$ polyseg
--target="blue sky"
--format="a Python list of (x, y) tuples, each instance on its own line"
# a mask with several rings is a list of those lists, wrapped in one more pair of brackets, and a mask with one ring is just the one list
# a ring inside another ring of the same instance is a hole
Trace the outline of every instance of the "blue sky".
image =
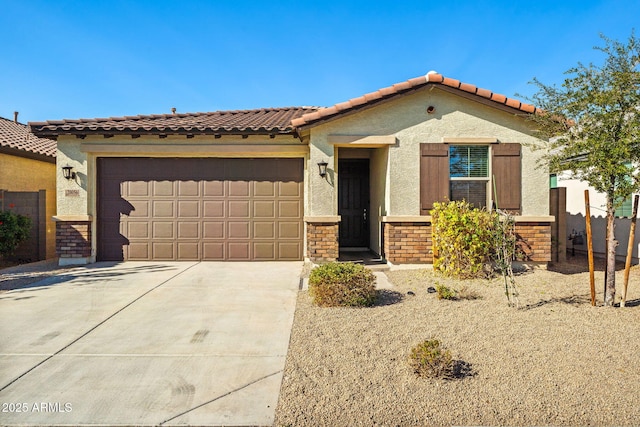
[(640, 0), (580, 1), (446, 1), (383, 0), (301, 1), (255, 1), (241, 0), (199, 1), (177, 0), (134, 1), (0, 0), (0, 37), (3, 46), (0, 56), (0, 116), (10, 118), (19, 110), (21, 122), (63, 119), (170, 113), (172, 106), (180, 112), (190, 112), (292, 106), (328, 106), (433, 71), (509, 96), (531, 95), (535, 88), (527, 83), (535, 76), (545, 83), (561, 83), (565, 71), (580, 62), (600, 62), (603, 56), (592, 48), (602, 44), (599, 33), (626, 42), (633, 27), (640, 33)]

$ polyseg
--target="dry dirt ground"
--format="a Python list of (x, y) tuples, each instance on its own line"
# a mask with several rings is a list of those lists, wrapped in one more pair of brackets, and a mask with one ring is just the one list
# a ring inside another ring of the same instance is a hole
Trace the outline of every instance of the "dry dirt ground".
[[(589, 274), (582, 259), (571, 263), (520, 274), (516, 278), (521, 308), (508, 307), (502, 279), (463, 281), (444, 279), (425, 269), (387, 272), (394, 288), (382, 291), (379, 303), (371, 308), (320, 308), (313, 306), (307, 291), (300, 291), (276, 419), (275, 426), (378, 426), (503, 425), (640, 426), (640, 267), (633, 267), (626, 308), (602, 308), (604, 275), (602, 271), (596, 272), (597, 307), (590, 305)], [(451, 380), (418, 378), (406, 362), (411, 348), (427, 338), (438, 338), (468, 370), (462, 378)], [(464, 285), (479, 298), (454, 301), (440, 300), (426, 290), (437, 282), (459, 289)], [(623, 271), (616, 273), (618, 296), (622, 287)]]
[(52, 259), (26, 264), (13, 265), (7, 262), (0, 262), (0, 292), (27, 287), (34, 283), (56, 275), (74, 268), (73, 266), (59, 266), (57, 257)]

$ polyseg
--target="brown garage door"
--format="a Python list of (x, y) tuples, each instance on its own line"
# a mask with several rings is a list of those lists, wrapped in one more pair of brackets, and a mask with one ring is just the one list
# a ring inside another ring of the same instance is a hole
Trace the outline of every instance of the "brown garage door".
[(302, 260), (303, 200), (303, 159), (199, 159), (177, 158), (98, 158), (98, 260)]

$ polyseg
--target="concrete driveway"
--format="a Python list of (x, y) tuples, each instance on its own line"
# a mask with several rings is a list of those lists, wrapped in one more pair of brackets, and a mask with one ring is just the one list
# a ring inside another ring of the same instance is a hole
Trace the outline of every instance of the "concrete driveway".
[(0, 294), (0, 424), (195, 425), (272, 425), (274, 418), (293, 318), (302, 262), (250, 263), (155, 262), (129, 263), (99, 263), (86, 267), (73, 269), (23, 288)]

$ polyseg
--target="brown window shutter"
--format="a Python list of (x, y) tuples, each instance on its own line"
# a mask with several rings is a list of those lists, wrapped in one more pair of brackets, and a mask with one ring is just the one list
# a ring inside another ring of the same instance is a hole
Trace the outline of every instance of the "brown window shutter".
[(516, 211), (520, 212), (521, 208), (521, 144), (515, 143), (501, 143), (492, 146), (492, 171), (494, 179), (495, 191), (493, 200), (497, 207), (502, 210)]
[(420, 173), (420, 202), (421, 206), (420, 215), (429, 215), (434, 202), (440, 202), (448, 200), (449, 196), (449, 170), (448, 145), (437, 143), (424, 143), (419, 145), (421, 150)]

